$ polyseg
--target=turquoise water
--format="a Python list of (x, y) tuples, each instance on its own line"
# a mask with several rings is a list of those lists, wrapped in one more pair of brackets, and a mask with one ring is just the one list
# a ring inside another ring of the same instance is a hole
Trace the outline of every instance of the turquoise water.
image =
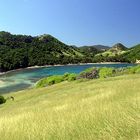
[(30, 88), (34, 86), (35, 82), (44, 77), (50, 76), (53, 75), (58, 75), (66, 73), (64, 72), (74, 73), (78, 73), (90, 67), (113, 67), (117, 68), (122, 67), (134, 66), (134, 64), (89, 64), (85, 65), (79, 65), (61, 66), (43, 67), (43, 68), (25, 69), (12, 72), (8, 73), (9, 74), (1, 75), (0, 78), (0, 94), (8, 93), (11, 92), (18, 91), (22, 90), (26, 88)]

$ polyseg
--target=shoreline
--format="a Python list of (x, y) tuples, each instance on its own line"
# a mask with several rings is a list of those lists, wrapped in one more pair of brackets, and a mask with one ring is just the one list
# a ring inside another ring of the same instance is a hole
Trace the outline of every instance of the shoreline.
[(123, 62), (125, 63), (117, 62), (102, 62), (100, 63), (85, 63), (71, 64), (67, 64), (63, 65), (59, 64), (55, 65), (49, 65), (39, 66), (35, 65), (37, 66), (32, 66), (24, 68), (22, 68), (11, 70), (4, 72), (0, 72), (0, 76), (3, 75), (13, 72), (23, 70), (34, 69), (47, 67), (51, 67), (64, 66), (70, 66), (74, 65), (72, 66), (79, 65), (86, 65), (99, 64), (130, 64), (126, 62), (127, 63)]

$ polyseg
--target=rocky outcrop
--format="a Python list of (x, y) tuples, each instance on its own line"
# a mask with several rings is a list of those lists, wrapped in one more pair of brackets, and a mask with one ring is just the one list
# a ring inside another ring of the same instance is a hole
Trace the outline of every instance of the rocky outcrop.
[(87, 79), (95, 79), (99, 77), (99, 71), (96, 69), (94, 69), (89, 72), (84, 72), (80, 74), (77, 78), (78, 79), (84, 79), (82, 78)]

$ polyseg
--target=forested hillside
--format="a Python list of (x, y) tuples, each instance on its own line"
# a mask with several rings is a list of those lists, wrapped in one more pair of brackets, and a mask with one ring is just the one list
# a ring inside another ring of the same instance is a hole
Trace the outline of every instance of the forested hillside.
[(84, 55), (76, 48), (75, 47), (66, 45), (50, 35), (46, 35), (38, 36), (34, 37), (25, 35), (13, 35), (7, 32), (0, 32), (0, 69), (1, 71), (5, 71), (20, 68), (37, 65), (48, 65), (61, 64), (76, 63), (81, 62)]
[(137, 61), (135, 60), (140, 60), (140, 44), (137, 45), (131, 48), (127, 51), (125, 51), (127, 52), (122, 55), (125, 59), (127, 62), (131, 62), (135, 63)]
[(26, 68), (26, 67), (38, 65), (39, 66), (45, 65), (66, 64), (88, 63), (107, 62), (126, 62), (133, 63), (137, 60), (135, 59), (140, 59), (140, 45), (138, 45), (129, 49), (127, 49), (124, 45), (119, 43), (110, 48), (107, 46), (100, 45), (88, 46), (81, 47), (71, 46), (65, 44), (54, 37), (50, 35), (46, 34), (39, 36), (34, 36), (36, 37), (25, 35), (12, 35), (11, 33), (2, 31), (1, 33), (0, 31), (0, 72), (16, 69), (21, 68)]

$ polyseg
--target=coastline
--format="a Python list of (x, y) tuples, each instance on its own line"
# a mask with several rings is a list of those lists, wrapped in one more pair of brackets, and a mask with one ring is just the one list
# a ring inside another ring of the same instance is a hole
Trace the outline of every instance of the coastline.
[(100, 63), (85, 63), (71, 64), (67, 64), (63, 65), (59, 64), (55, 65), (49, 65), (39, 66), (35, 65), (37, 66), (32, 66), (24, 68), (22, 68), (11, 70), (4, 72), (0, 72), (0, 76), (3, 75), (13, 72), (23, 70), (34, 69), (47, 67), (51, 67), (64, 66), (70, 66), (75, 65), (73, 66), (78, 65), (86, 65), (99, 64), (129, 64), (126, 62), (127, 63), (123, 62), (125, 63), (119, 62), (102, 62)]

